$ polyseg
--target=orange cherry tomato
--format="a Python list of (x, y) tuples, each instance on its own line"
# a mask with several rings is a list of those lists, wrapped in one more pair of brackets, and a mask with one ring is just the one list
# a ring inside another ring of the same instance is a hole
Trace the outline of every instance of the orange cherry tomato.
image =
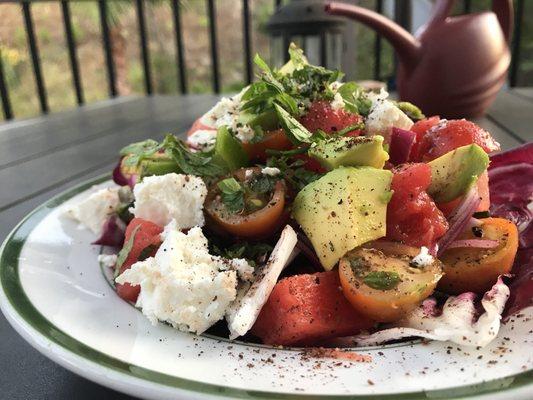
[(267, 156), (265, 151), (268, 149), (277, 150), (288, 150), (294, 147), (288, 138), (283, 129), (278, 129), (276, 130), (266, 132), (263, 139), (259, 142), (255, 143), (243, 143), (243, 148), (251, 160), (258, 160), (262, 161), (266, 160)]
[[(339, 273), (341, 285), (345, 296), (356, 310), (369, 318), (379, 322), (390, 322), (400, 319), (407, 313), (415, 308), (432, 293), (442, 275), (441, 264), (436, 258), (431, 264), (419, 266), (413, 264), (412, 260), (419, 252), (418, 248), (403, 245), (393, 246), (387, 244), (380, 249), (360, 247), (346, 254), (339, 262)], [(380, 246), (378, 242), (374, 242), (376, 247)]]
[(477, 228), (478, 236), (470, 229), (462, 235), (459, 239), (482, 239), (497, 240), (499, 243), (497, 247), (490, 249), (470, 248), (452, 248), (445, 251), (440, 258), (444, 265), (444, 276), (438, 284), (438, 289), (447, 293), (456, 294), (471, 291), (481, 294), (490, 289), (496, 281), (499, 275), (506, 274), (511, 270), (518, 247), (518, 231), (516, 225), (507, 219), (499, 218), (487, 218), (482, 220), (483, 224)]
[[(269, 199), (263, 207), (255, 211), (248, 213), (244, 212), (232, 213), (228, 211), (220, 199), (220, 195), (215, 185), (210, 190), (205, 202), (205, 210), (207, 223), (216, 231), (226, 232), (242, 238), (259, 239), (268, 237), (278, 231), (281, 226), (285, 223), (288, 216), (285, 209), (286, 186), (284, 180), (280, 180), (275, 183), (274, 189)], [(233, 175), (239, 182), (244, 182), (247, 175), (246, 171), (251, 171), (253, 175), (261, 174), (260, 168), (247, 168), (236, 171)]]

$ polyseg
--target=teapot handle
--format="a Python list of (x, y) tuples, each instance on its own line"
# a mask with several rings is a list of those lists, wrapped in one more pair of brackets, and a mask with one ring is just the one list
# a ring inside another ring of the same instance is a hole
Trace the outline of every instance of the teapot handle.
[[(492, 11), (496, 14), (505, 38), (508, 42), (510, 41), (513, 27), (513, 0), (492, 0)], [(452, 10), (456, 0), (438, 0), (435, 5), (433, 13), (427, 25), (429, 26), (435, 23), (442, 21), (448, 17)]]
[(504, 35), (505, 39), (510, 43), (514, 23), (514, 19), (513, 0), (492, 0), (492, 11), (496, 14)]

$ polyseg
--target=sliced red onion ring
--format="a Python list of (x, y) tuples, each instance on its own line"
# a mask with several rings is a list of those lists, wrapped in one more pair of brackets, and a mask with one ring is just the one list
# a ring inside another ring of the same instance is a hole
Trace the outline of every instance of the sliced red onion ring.
[(497, 247), (500, 243), (496, 240), (486, 239), (467, 239), (465, 240), (456, 240), (449, 244), (448, 249), (455, 248), (478, 248), (489, 249)]
[(390, 162), (395, 165), (401, 164), (407, 162), (409, 157), (411, 150), (416, 138), (416, 134), (414, 132), (394, 127), (392, 129), (390, 145), (389, 152)]
[(125, 177), (121, 170), (121, 166), (122, 158), (121, 158), (118, 163), (113, 170), (112, 175), (113, 181), (117, 184), (121, 186), (130, 186), (132, 189), (136, 183), (137, 179), (137, 175), (133, 175), (129, 178)]
[(440, 239), (437, 244), (437, 255), (441, 255), (450, 245), (466, 228), (473, 214), (479, 205), (481, 200), (478, 192), (477, 185), (472, 185), (471, 187), (464, 196), (461, 202), (452, 213), (449, 219), (449, 229)]
[(125, 234), (125, 224), (116, 215), (112, 215), (114, 216), (109, 217), (104, 224), (100, 237), (94, 242), (92, 244), (114, 247), (120, 247), (123, 245)]

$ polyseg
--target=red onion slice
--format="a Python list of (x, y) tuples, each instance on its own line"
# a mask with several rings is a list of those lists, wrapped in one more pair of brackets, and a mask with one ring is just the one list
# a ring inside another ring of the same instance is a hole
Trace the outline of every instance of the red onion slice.
[(479, 205), (481, 200), (478, 192), (477, 185), (473, 184), (464, 196), (461, 202), (452, 213), (449, 219), (449, 229), (440, 239), (437, 244), (437, 255), (441, 255), (450, 245), (466, 228), (473, 214)]
[(106, 220), (102, 229), (102, 232), (99, 238), (91, 244), (121, 248), (123, 244), (125, 235), (125, 224), (115, 214)]
[(496, 240), (486, 239), (468, 239), (464, 240), (458, 240), (451, 242), (447, 249), (456, 248), (476, 248), (489, 249), (497, 247), (500, 243)]
[(511, 164), (522, 163), (533, 164), (533, 142), (532, 142), (513, 149), (502, 152), (497, 153), (490, 156), (490, 164), (489, 169), (498, 168), (496, 167), (511, 165)]
[(390, 162), (395, 165), (401, 164), (407, 162), (409, 157), (411, 150), (416, 138), (416, 134), (414, 132), (394, 127), (392, 129), (390, 145), (389, 152)]
[(132, 189), (136, 183), (138, 177), (137, 175), (133, 175), (128, 178), (123, 174), (120, 167), (121, 167), (122, 158), (121, 158), (118, 163), (113, 170), (112, 175), (113, 181), (117, 184), (121, 186), (130, 186)]

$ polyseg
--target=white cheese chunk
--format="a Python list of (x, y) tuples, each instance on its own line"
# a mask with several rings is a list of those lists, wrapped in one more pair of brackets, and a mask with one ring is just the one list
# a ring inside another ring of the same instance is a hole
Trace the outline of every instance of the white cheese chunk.
[(115, 281), (122, 284), (127, 282), (140, 286), (140, 293), (136, 304), (154, 325), (159, 320), (172, 324), (175, 328), (200, 334), (224, 316), (230, 304), (236, 298), (237, 274), (236, 269), (242, 269), (249, 273), (251, 268), (245, 260), (239, 259), (229, 260), (209, 254), (207, 240), (199, 227), (194, 227), (185, 234), (175, 229), (176, 223), (166, 227), (162, 236), (164, 240), (155, 256), (133, 264), (131, 268), (120, 275)]
[(333, 100), (331, 103), (331, 107), (335, 110), (343, 109), (345, 105), (343, 98), (340, 93), (335, 93)]
[(369, 97), (372, 101), (372, 104), (370, 112), (365, 122), (366, 135), (381, 135), (388, 139), (393, 127), (408, 130), (413, 126), (413, 121), (391, 101), (387, 100), (388, 93), (383, 90), (378, 94), (369, 93)]
[(261, 172), (263, 175), (272, 176), (276, 176), (280, 174), (281, 172), (279, 168), (273, 167), (266, 167), (262, 168)]
[(426, 246), (422, 246), (420, 250), (420, 253), (414, 257), (413, 256), (412, 263), (413, 263), (417, 265), (419, 267), (423, 267), (431, 265), (435, 261), (433, 255), (429, 254), (429, 250)]
[(98, 262), (102, 264), (105, 267), (112, 267), (116, 265), (117, 259), (118, 258), (116, 254), (102, 254), (98, 255)]
[(134, 205), (130, 210), (137, 218), (142, 218), (164, 227), (174, 219), (177, 224), (177, 229), (186, 229), (196, 226), (204, 226), (203, 204), (208, 191), (202, 179), (195, 176), (170, 173), (165, 175), (145, 177), (141, 182), (135, 185), (133, 191), (135, 200)]
[(93, 193), (83, 200), (69, 207), (66, 211), (67, 216), (77, 221), (82, 225), (90, 229), (94, 234), (99, 235), (105, 222), (109, 216), (115, 212), (120, 202), (118, 194), (119, 187), (112, 188), (105, 188)]
[(209, 151), (213, 149), (215, 145), (217, 132), (216, 130), (197, 130), (187, 138), (187, 143), (193, 148), (202, 151)]

